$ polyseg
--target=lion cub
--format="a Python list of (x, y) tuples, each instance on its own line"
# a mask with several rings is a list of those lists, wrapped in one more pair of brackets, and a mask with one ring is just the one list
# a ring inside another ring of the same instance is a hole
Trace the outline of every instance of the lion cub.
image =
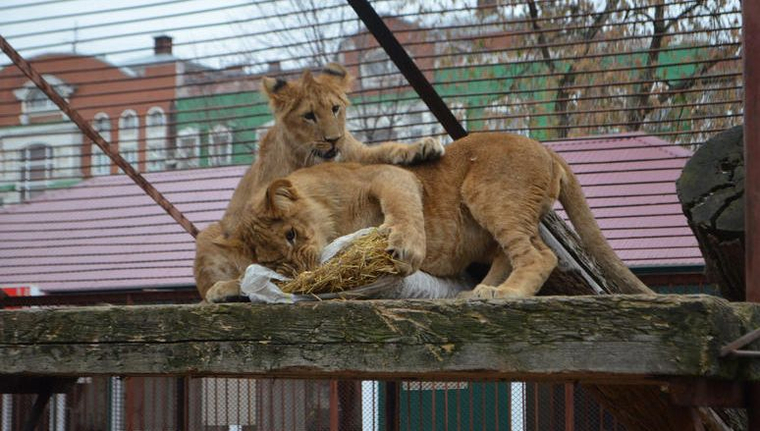
[(275, 123), (261, 140), (258, 160), (250, 167), (238, 184), (222, 219), (200, 232), (196, 240), (196, 252), (194, 271), (197, 288), (202, 297), (207, 300), (216, 301), (235, 294), (235, 283), (228, 283), (237, 279), (256, 258), (250, 249), (228, 240), (229, 233), (235, 230), (251, 196), (275, 179), (289, 174), (297, 169), (327, 162), (346, 161), (370, 163), (410, 164), (439, 158), (444, 152), (444, 148), (436, 139), (426, 138), (412, 144), (388, 142), (368, 147), (358, 141), (346, 128), (346, 108), (350, 105), (346, 93), (351, 87), (352, 78), (344, 67), (330, 62), (317, 76), (306, 70), (299, 79), (288, 81), (264, 77), (261, 88), (269, 100)]
[(539, 237), (539, 221), (559, 197), (585, 247), (607, 272), (611, 271), (628, 282), (643, 286), (619, 259), (607, 243), (593, 217), (576, 178), (565, 161), (537, 142), (521, 136), (499, 133), (478, 133), (459, 140), (448, 146), (446, 155), (436, 162), (404, 168), (386, 165), (326, 164), (300, 170), (273, 182), (250, 202), (236, 236), (256, 253), (259, 263), (290, 275), (316, 267), (322, 247), (338, 237), (364, 227), (380, 225), (389, 232), (389, 249), (401, 262), (399, 269), (404, 275), (419, 269), (437, 276), (456, 276), (473, 262), (492, 263), (490, 271), (470, 295), (482, 298), (532, 296), (539, 290), (557, 264), (557, 258)]

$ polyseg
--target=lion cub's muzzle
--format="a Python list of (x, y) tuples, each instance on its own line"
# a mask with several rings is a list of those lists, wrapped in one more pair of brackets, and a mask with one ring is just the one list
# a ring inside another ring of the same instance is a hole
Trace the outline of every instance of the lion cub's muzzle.
[(328, 148), (324, 149), (318, 147), (312, 150), (312, 153), (316, 156), (325, 160), (331, 160), (337, 157), (339, 153), (339, 151), (333, 142)]
[(313, 152), (314, 155), (321, 158), (325, 160), (331, 160), (337, 157), (340, 152), (338, 148), (338, 143), (343, 139), (343, 135), (339, 135), (341, 136), (331, 138), (327, 137), (323, 138), (323, 140), (316, 143)]

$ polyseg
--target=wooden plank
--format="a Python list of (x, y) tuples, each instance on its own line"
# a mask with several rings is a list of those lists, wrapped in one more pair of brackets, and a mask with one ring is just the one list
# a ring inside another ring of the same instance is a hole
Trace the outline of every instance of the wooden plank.
[(134, 375), (238, 375), (311, 378), (493, 378), (604, 381), (638, 381), (668, 377), (692, 377), (760, 379), (759, 373), (748, 373), (736, 358), (719, 358), (719, 349), (757, 321), (758, 313), (736, 312), (732, 304), (712, 296), (653, 296), (547, 297), (513, 301), (466, 302), (456, 301), (356, 301), (276, 305), (229, 304), (213, 305), (108, 307), (0, 311), (0, 370), (7, 375), (58, 375), (69, 376), (103, 374)]

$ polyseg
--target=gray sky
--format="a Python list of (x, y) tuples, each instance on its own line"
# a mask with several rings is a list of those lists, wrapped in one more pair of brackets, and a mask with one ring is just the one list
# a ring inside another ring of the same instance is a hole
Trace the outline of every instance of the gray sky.
[[(8, 8), (12, 6), (38, 3), (42, 0), (1, 0), (0, 5), (0, 32), (15, 48), (28, 57), (45, 52), (72, 52), (74, 39), (78, 40), (76, 47), (77, 52), (92, 55), (107, 53), (106, 59), (118, 63), (148, 55), (152, 52), (153, 35), (168, 34), (174, 38), (175, 46), (174, 53), (180, 57), (191, 58), (245, 49), (234, 38), (215, 42), (198, 42), (213, 38), (231, 37), (240, 34), (241, 27), (230, 22), (251, 19), (262, 9), (250, 5), (257, 0), (189, 0), (185, 1), (159, 0), (135, 0), (114, 2), (75, 0), (65, 0), (40, 6)], [(46, 18), (79, 13), (77, 17), (65, 17), (16, 23), (23, 20)], [(250, 22), (250, 29), (262, 28), (262, 23)], [(211, 66), (215, 62), (225, 62), (224, 58), (213, 60)], [(123, 11), (108, 11), (127, 7), (131, 8)]]
[[(52, 52), (72, 52), (76, 40), (76, 51), (81, 54), (96, 55), (106, 54), (105, 59), (118, 64), (151, 55), (154, 35), (166, 34), (174, 37), (174, 55), (188, 59), (203, 58), (199, 61), (213, 67), (226, 66), (242, 62), (263, 64), (272, 59), (282, 59), (294, 55), (294, 50), (266, 49), (311, 37), (315, 33), (301, 29), (283, 36), (282, 29), (304, 24), (304, 16), (299, 19), (287, 14), (315, 7), (329, 9), (308, 18), (308, 22), (328, 22), (356, 17), (345, 0), (134, 0), (108, 1), (76, 0), (0, 0), (0, 33), (26, 57)], [(422, 9), (445, 11), (449, 8), (475, 4), (476, 0), (377, 0), (372, 2), (380, 14), (414, 13)], [(344, 24), (343, 35), (356, 31), (357, 23)], [(442, 15), (433, 14), (420, 17), (424, 21), (437, 21)], [(236, 52), (254, 50), (254, 54), (247, 57), (239, 56)], [(324, 27), (321, 33), (328, 36), (338, 32)], [(245, 36), (253, 33), (259, 36)]]

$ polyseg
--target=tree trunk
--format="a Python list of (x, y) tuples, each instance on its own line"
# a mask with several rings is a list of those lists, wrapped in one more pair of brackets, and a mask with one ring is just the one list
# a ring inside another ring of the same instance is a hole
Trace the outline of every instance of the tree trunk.
[(745, 301), (744, 256), (744, 176), (743, 137), (742, 126), (737, 126), (720, 133), (703, 144), (686, 164), (680, 177), (677, 182), (677, 193), (690, 227), (698, 240), (700, 249), (705, 260), (708, 278), (719, 285), (722, 296), (731, 301)]

